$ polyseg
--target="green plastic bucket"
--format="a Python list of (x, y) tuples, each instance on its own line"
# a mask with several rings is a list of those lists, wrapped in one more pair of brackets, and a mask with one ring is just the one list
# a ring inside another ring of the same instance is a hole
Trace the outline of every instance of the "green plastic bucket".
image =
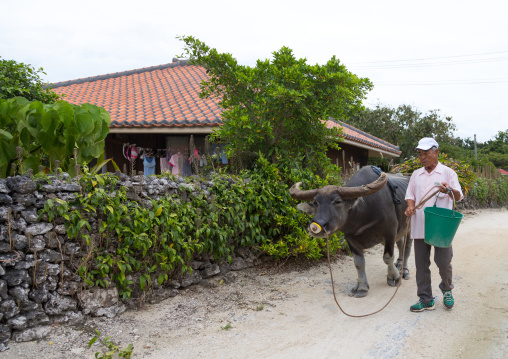
[(425, 219), (425, 242), (436, 247), (444, 247), (442, 248), (450, 247), (453, 239), (463, 217), (463, 215), (456, 211), (444, 208), (436, 207), (435, 205), (432, 207), (427, 207), (424, 209)]

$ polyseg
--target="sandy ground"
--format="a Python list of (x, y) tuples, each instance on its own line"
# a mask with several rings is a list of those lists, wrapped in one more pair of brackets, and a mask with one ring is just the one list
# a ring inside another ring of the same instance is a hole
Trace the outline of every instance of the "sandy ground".
[[(388, 307), (376, 315), (364, 318), (350, 318), (340, 312), (333, 299), (327, 264), (323, 263), (305, 269), (276, 271), (265, 268), (256, 268), (238, 273), (235, 282), (219, 284), (218, 280), (211, 280), (207, 286), (193, 286), (180, 295), (155, 305), (146, 305), (139, 311), (129, 311), (114, 319), (96, 318), (88, 320), (84, 327), (75, 328), (56, 326), (49, 337), (39, 342), (21, 343), (10, 343), (10, 350), (0, 353), (0, 358), (92, 358), (102, 347), (98, 345), (87, 347), (93, 329), (99, 329), (105, 336), (109, 336), (123, 348), (130, 343), (134, 344), (133, 358), (415, 358), (508, 358), (508, 211), (503, 209), (492, 210), (464, 211), (464, 217), (454, 241), (454, 293), (456, 304), (452, 310), (446, 310), (442, 304), (437, 267), (432, 263), (433, 285), (437, 299), (436, 310), (419, 313), (409, 312), (409, 306), (417, 301), (413, 258), (410, 259), (411, 279), (404, 281), (397, 294)], [(386, 267), (382, 260), (382, 246), (377, 246), (367, 252), (367, 273), (370, 285), (369, 296), (359, 299), (347, 296), (356, 279), (356, 273), (351, 258), (347, 257), (336, 260), (333, 265), (337, 297), (343, 309), (352, 314), (365, 314), (381, 308), (391, 296), (395, 289), (386, 285)]]

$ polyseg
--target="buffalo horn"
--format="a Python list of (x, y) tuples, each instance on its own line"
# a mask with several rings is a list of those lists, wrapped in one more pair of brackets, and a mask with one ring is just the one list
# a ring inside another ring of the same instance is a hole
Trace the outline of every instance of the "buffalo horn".
[(301, 190), (300, 187), (302, 183), (303, 182), (299, 182), (295, 184), (294, 184), (289, 191), (291, 196), (295, 199), (303, 201), (312, 201), (317, 194), (319, 190), (320, 189), (306, 190)]
[(343, 199), (351, 199), (360, 197), (368, 195), (376, 192), (380, 190), (386, 184), (388, 179), (387, 175), (383, 172), (378, 179), (373, 182), (369, 184), (364, 185), (355, 187), (339, 187), (338, 191), (340, 195)]

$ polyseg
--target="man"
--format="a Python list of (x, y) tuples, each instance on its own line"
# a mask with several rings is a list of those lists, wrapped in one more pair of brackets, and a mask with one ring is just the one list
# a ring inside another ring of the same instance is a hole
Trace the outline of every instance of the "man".
[[(431, 283), (430, 260), (431, 245), (425, 243), (424, 207), (416, 210), (415, 206), (419, 204), (422, 198), (436, 185), (440, 187), (440, 192), (424, 204), (425, 207), (433, 206), (435, 202), (437, 207), (452, 209), (455, 201), (463, 199), (462, 193), (457, 174), (450, 168), (438, 162), (438, 143), (432, 138), (427, 137), (420, 140), (416, 149), (423, 168), (414, 171), (410, 179), (405, 198), (407, 202), (406, 216), (411, 216), (411, 236), (414, 240), (414, 250), (416, 270), (416, 278), (419, 301), (410, 307), (411, 312), (420, 312), (426, 310), (433, 310), (435, 306)], [(439, 269), (441, 280), (439, 287), (443, 294), (443, 304), (450, 310), (454, 305), (451, 262), (453, 255), (452, 246), (447, 248), (434, 247), (434, 261)]]

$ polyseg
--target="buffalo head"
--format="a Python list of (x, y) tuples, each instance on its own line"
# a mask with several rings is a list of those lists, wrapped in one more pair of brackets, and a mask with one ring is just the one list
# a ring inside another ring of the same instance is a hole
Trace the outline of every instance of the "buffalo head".
[(308, 201), (298, 205), (298, 209), (303, 211), (314, 217), (313, 222), (318, 224), (322, 230), (314, 231), (309, 231), (312, 236), (319, 237), (325, 237), (326, 233), (333, 234), (342, 229), (347, 221), (349, 209), (362, 197), (376, 192), (382, 189), (387, 182), (388, 178), (386, 173), (382, 173), (380, 177), (373, 182), (360, 186), (353, 187), (333, 186), (326, 186), (319, 189), (305, 190), (300, 189), (301, 182), (296, 183), (290, 190), (290, 195), (297, 200)]

